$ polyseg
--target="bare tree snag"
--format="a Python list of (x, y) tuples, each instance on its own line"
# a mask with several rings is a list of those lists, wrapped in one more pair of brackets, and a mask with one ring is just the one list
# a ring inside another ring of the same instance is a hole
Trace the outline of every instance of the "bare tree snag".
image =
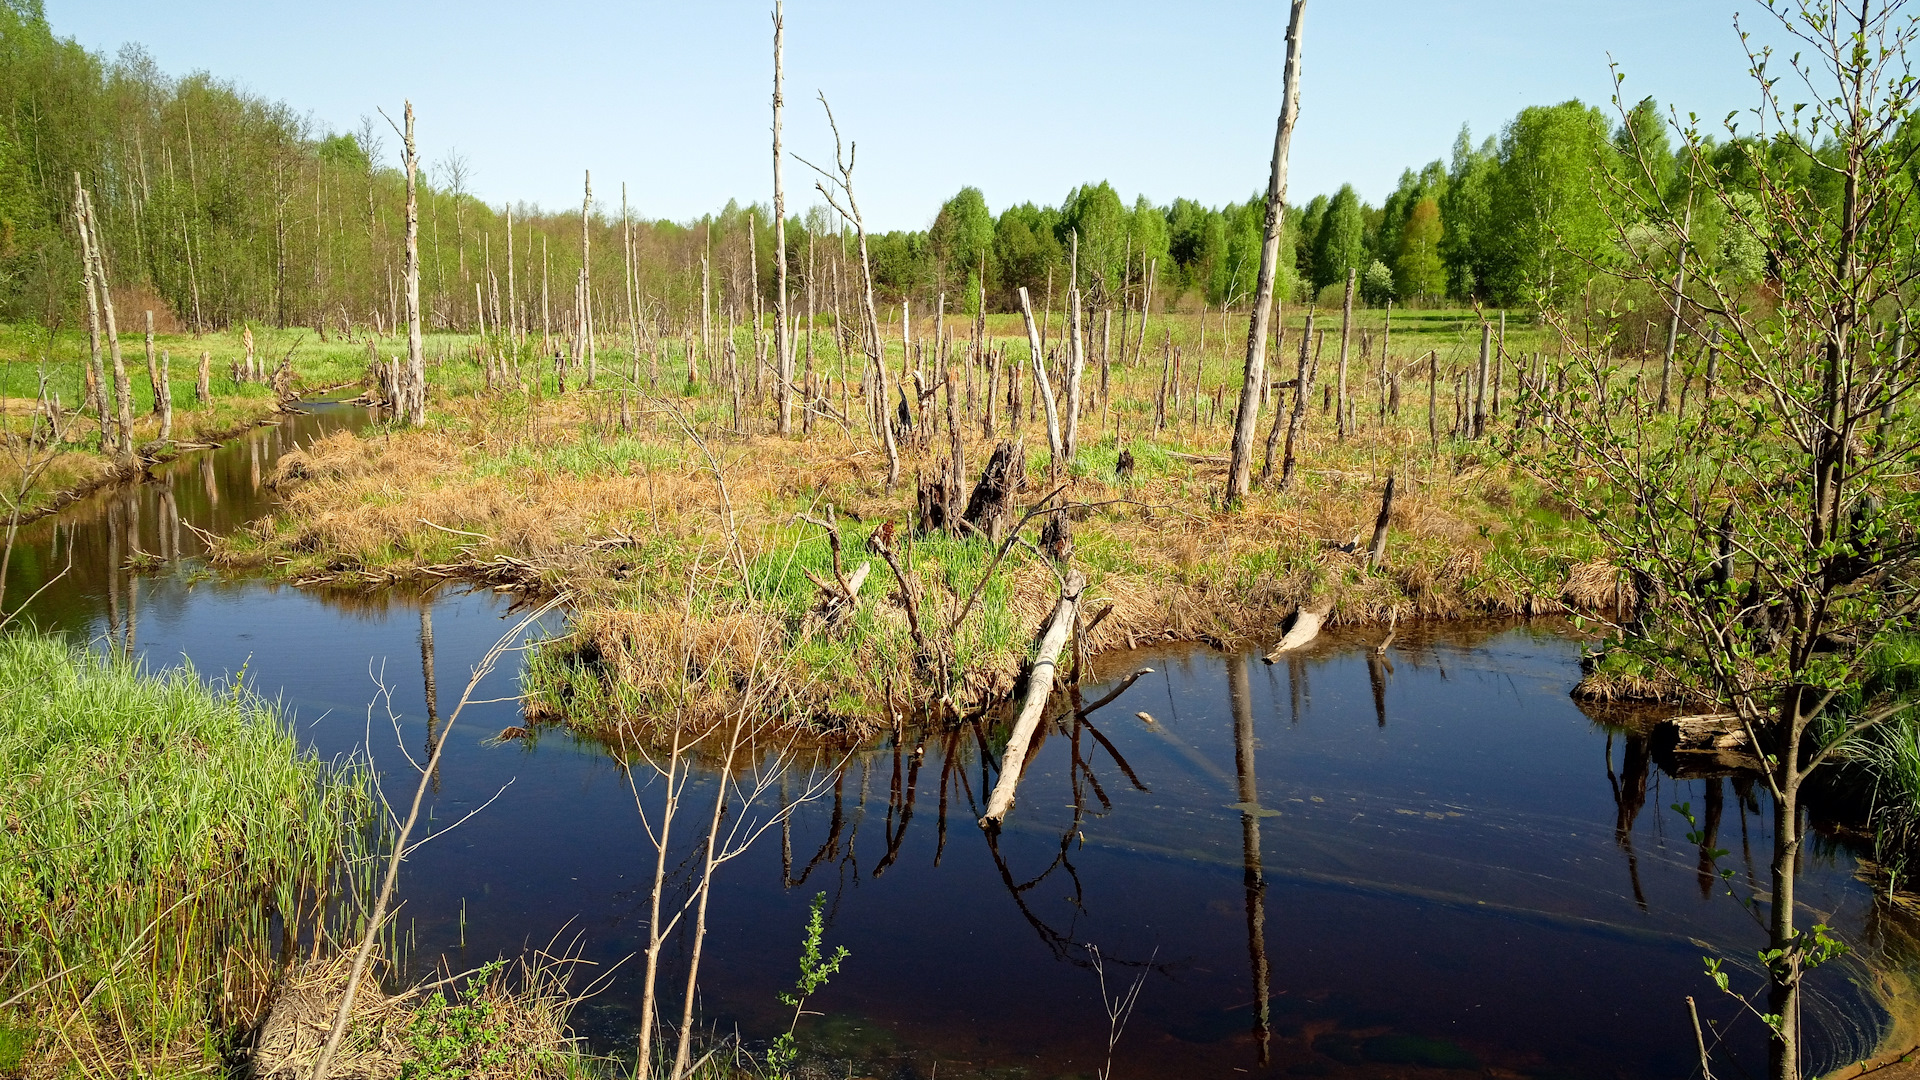
[(86, 222), (85, 194), (78, 171), (74, 173), (75, 188), (74, 203), (75, 219), (81, 241), (83, 284), (86, 295), (90, 357), (86, 376), (87, 398), (84, 408), (89, 411), (97, 409), (100, 426), (100, 443), (103, 454), (109, 449), (111, 433), (111, 419), (101, 347), (101, 323), (98, 294), (93, 273), (91, 232)]
[(1068, 331), (1070, 363), (1065, 381), (1066, 414), (1063, 425), (1062, 438), (1063, 453), (1061, 467), (1070, 470), (1077, 452), (1079, 415), (1080, 411), (1080, 388), (1085, 365), (1085, 348), (1082, 321), (1081, 293), (1078, 285), (1077, 268), (1078, 230), (1072, 234), (1072, 254), (1069, 261), (1073, 271), (1068, 287)]
[(1275, 289), (1284, 216), (1290, 141), (1299, 108), (1300, 36), (1306, 0), (1293, 0), (1287, 33), (1283, 104), (1278, 122), (1267, 197), (1264, 237), (1249, 328), (1245, 369), (1231, 450), (1226, 500), (1231, 503), (1245, 497), (1250, 488), (1252, 451), (1259, 407), (1265, 391), (1266, 340), (1275, 302)]
[(1395, 477), (1389, 473), (1386, 484), (1379, 513), (1376, 520), (1369, 549), (1368, 562), (1369, 569), (1378, 568), (1383, 562), (1387, 543), (1388, 531), (1395, 494)]
[(1295, 388), (1296, 392), (1287, 430), (1281, 475), (1279, 485), (1284, 490), (1289, 484), (1296, 470), (1296, 450), (1304, 428), (1310, 404), (1312, 388), (1317, 374), (1318, 350), (1314, 347), (1316, 313), (1310, 310), (1300, 344), (1299, 365)]
[(160, 374), (156, 358), (153, 323), (153, 312), (147, 309), (144, 313), (144, 349), (148, 375), (153, 396), (152, 411), (155, 415), (159, 414), (161, 407), (161, 391)]
[(1025, 327), (1028, 335), (1032, 367), (1037, 388), (1044, 404), (1051, 457), (1050, 475), (1057, 475), (1064, 456), (1064, 449), (1055, 400), (1045, 367), (1042, 338), (1033, 318), (1029, 296), (1024, 286), (1018, 290)]
[(1669, 410), (1672, 375), (1678, 339), (1685, 285), (1685, 253), (1690, 234), (1692, 191), (1690, 187), (1684, 214), (1680, 240), (1678, 265), (1675, 272), (1668, 334), (1661, 371), (1657, 409), (1664, 414)]
[(154, 386), (156, 403), (155, 407), (160, 417), (160, 429), (159, 438), (162, 443), (171, 441), (173, 421), (173, 406), (170, 382), (170, 358), (166, 350), (161, 350), (157, 376)]
[(776, 267), (775, 330), (778, 382), (776, 388), (778, 408), (777, 433), (783, 437), (792, 433), (791, 394), (793, 379), (793, 351), (788, 328), (788, 282), (786, 237), (784, 228), (785, 208), (782, 156), (783, 93), (783, 1), (775, 0), (773, 19), (774, 29), (774, 72), (772, 144), (774, 189), (773, 208)]
[(90, 194), (82, 190), (80, 194), (83, 207), (83, 225), (91, 234), (90, 257), (93, 268), (93, 278), (99, 293), (111, 362), (119, 429), (118, 452), (123, 459), (131, 460), (134, 455), (131, 388), (119, 342), (109, 278), (105, 271), (102, 244)]
[(1024, 768), (1028, 747), (1040, 723), (1055, 682), (1058, 657), (1073, 627), (1086, 580), (1084, 573), (1074, 569), (1067, 576), (1055, 608), (1042, 634), (1028, 678), (1027, 694), (1003, 757), (998, 780), (989, 798), (987, 809), (979, 824), (986, 829), (997, 828), (1012, 807), (1016, 790)]
[(1336, 420), (1338, 437), (1343, 442), (1349, 433), (1348, 393), (1347, 389), (1349, 361), (1350, 331), (1354, 296), (1358, 269), (1350, 267), (1344, 295), (1337, 381), (1337, 411)]
[(1488, 382), (1491, 352), (1492, 324), (1483, 321), (1478, 365), (1474, 385), (1471, 418), (1471, 437), (1477, 439), (1485, 434), (1487, 415), (1487, 404), (1486, 393)]
[(419, 222), (417, 190), (418, 156), (411, 102), (406, 101), (404, 115), (405, 129), (403, 135), (407, 197), (405, 216), (405, 257), (404, 268), (408, 339), (409, 422), (414, 426), (422, 426), (425, 422), (426, 377), (419, 294), (420, 263), (418, 238)]

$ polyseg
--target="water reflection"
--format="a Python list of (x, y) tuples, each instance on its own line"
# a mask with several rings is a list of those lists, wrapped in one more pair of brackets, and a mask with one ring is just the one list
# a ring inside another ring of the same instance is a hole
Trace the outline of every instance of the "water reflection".
[[(974, 825), (1000, 759), (1003, 730), (990, 720), (901, 734), (862, 754), (831, 760), (831, 785), (740, 861), (714, 899), (703, 998), (709, 1021), (756, 1035), (780, 1031), (795, 936), (816, 890), (831, 894), (829, 944), (847, 944), (854, 958), (819, 998), (809, 1045), (870, 1075), (1086, 1074), (1104, 1061), (1109, 1030), (1091, 957), (1149, 974), (1120, 1050), (1126, 1074), (1147, 1077), (1291, 1072), (1402, 1075), (1417, 1068), (1637, 1077), (1682, 1075), (1695, 1065), (1684, 996), (1696, 995), (1734, 1071), (1758, 1068), (1760, 1032), (1705, 984), (1700, 956), (1751, 957), (1760, 938), (1718, 878), (1728, 868), (1751, 890), (1772, 828), (1762, 792), (1746, 777), (1674, 775), (1631, 716), (1583, 715), (1565, 694), (1577, 672), (1577, 644), (1547, 627), (1405, 627), (1387, 652), (1341, 635), (1256, 674), (1255, 655), (1175, 648), (1102, 660), (1112, 674), (1154, 670), (1127, 683), (1106, 675), (1056, 699), (1029, 755), (1017, 808), (998, 834)], [(600, 749), (554, 734), (496, 745), (484, 737), (518, 722), (510, 669), (477, 691), (472, 723), (444, 733), (437, 676), (473, 663), (500, 632), (507, 602), (490, 594), (329, 593), (210, 578), (195, 567), (207, 532), (228, 531), (266, 511), (274, 495), (262, 487), (279, 452), (360, 417), (338, 409), (265, 430), (27, 528), (4, 594), (14, 604), (73, 564), (30, 608), (36, 621), (163, 663), (184, 655), (209, 674), (238, 671), (297, 712), (299, 734), (326, 756), (371, 751), (384, 767), (404, 772), (406, 751), (448, 740), (434, 787), (434, 820), (453, 821), (498, 794), (498, 802), (410, 860), (403, 881), (413, 968), (424, 973), (447, 955), (458, 971), (566, 930), (605, 971), (642, 943), (651, 855), (621, 768)], [(1884, 973), (1913, 968), (1911, 921), (1874, 901), (1842, 844), (1808, 844), (1800, 894)], [(1807, 1010), (1825, 1064), (1863, 1051), (1880, 1022), (1858, 960), (1817, 972)], [(637, 986), (629, 964), (577, 1017), (600, 1047), (618, 1048), (636, 1020)], [(369, 738), (366, 711), (381, 664), (408, 671), (417, 656), (421, 673), (390, 688), (404, 743)], [(1694, 806), (1703, 837), (1688, 842), (1671, 802)]]
[(370, 421), (369, 410), (344, 404), (316, 403), (276, 424), (252, 428), (216, 450), (190, 453), (172, 462), (152, 465), (136, 483), (105, 487), (53, 515), (22, 526), (8, 566), (3, 597), (9, 611), (20, 607), (39, 628), (90, 638), (99, 633), (115, 649), (130, 655), (138, 650), (142, 618), (177, 618), (185, 591), (163, 586), (159, 595), (142, 585), (143, 575), (192, 571), (176, 563), (206, 554), (208, 537), (225, 535), (267, 513), (276, 498), (264, 481), (283, 450)]

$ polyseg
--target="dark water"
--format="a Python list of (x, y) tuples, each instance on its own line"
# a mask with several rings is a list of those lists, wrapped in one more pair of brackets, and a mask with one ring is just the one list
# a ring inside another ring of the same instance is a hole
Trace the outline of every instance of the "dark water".
[[(1703, 955), (1728, 956), (1737, 989), (1756, 989), (1761, 928), (1716, 878), (1729, 868), (1742, 895), (1764, 886), (1771, 811), (1763, 788), (1729, 779), (1676, 779), (1660, 770), (1644, 739), (1585, 716), (1566, 696), (1577, 675), (1578, 643), (1554, 628), (1456, 625), (1403, 633), (1385, 659), (1337, 635), (1282, 666), (1194, 647), (1107, 658), (1102, 670), (1157, 669), (1083, 725), (1053, 727), (1037, 747), (1006, 830), (993, 841), (976, 824), (1005, 734), (968, 726), (794, 767), (782, 791), (819, 794), (719, 873), (700, 999), (708, 1023), (764, 1040), (790, 1019), (774, 997), (791, 982), (808, 901), (827, 894), (828, 940), (853, 954), (800, 1028), (803, 1042), (834, 1076), (1092, 1075), (1108, 1061), (1111, 1003), (1140, 987), (1113, 1054), (1114, 1076), (1405, 1074), (1424, 1065), (1543, 1076), (1685, 1076), (1698, 1061), (1684, 997), (1697, 998), (1724, 1076), (1762, 1070), (1761, 1028), (1702, 975)], [(292, 708), (301, 737), (329, 756), (371, 751), (394, 789), (412, 783), (395, 735), (417, 756), (429, 740), (423, 661), (432, 655), (439, 735), (476, 659), (517, 620), (502, 596), (454, 591), (358, 597), (214, 578), (192, 557), (203, 549), (187, 524), (221, 532), (265, 511), (271, 496), (260, 483), (280, 449), (365, 416), (332, 406), (157, 473), (153, 482), (86, 501), (26, 531), (6, 596), (11, 606), (71, 559), (73, 567), (31, 605), (41, 625), (215, 677), (235, 674)], [(518, 718), (512, 653), (449, 735), (432, 808), (436, 830), (485, 809), (422, 848), (405, 870), (403, 923), (416, 972), (557, 943), (600, 965), (610, 984), (579, 1010), (578, 1024), (609, 1051), (631, 1043), (639, 964), (653, 861), (627, 775), (601, 750), (548, 730), (533, 742), (490, 742)], [(1802, 866), (1801, 901), (1859, 951), (1815, 975), (1807, 1013), (1819, 1068), (1868, 1052), (1887, 1018), (1866, 987), (1872, 971), (1901, 977), (1915, 967), (1909, 925), (1875, 904), (1847, 849), (1815, 837)], [(1671, 805), (1683, 801), (1730, 856), (1709, 866)], [(178, 559), (144, 575), (113, 569), (140, 552)], [(779, 795), (730, 813), (743, 825), (769, 820)], [(710, 775), (688, 790), (689, 819), (711, 808)], [(636, 768), (639, 804), (657, 814), (660, 784)], [(683, 895), (692, 865), (689, 846), (672, 871)]]

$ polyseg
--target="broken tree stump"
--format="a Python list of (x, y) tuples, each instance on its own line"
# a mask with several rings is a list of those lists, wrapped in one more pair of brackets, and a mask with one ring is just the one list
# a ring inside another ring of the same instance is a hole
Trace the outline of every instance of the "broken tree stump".
[(1025, 481), (1025, 460), (1022, 443), (1003, 441), (997, 444), (968, 500), (964, 519), (967, 524), (998, 546), (1017, 519), (1015, 500)]

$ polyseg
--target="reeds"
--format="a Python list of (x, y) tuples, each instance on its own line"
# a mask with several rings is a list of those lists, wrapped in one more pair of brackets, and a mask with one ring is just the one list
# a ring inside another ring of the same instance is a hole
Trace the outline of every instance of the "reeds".
[(365, 770), (303, 755), (277, 711), (240, 686), (208, 687), (188, 667), (156, 674), (36, 635), (0, 636), (0, 951), (0, 1024), (32, 1032), (29, 1060), (74, 1074), (191, 1073), (216, 1069), (261, 1014), (277, 973), (321, 928), (333, 896), (371, 839), (374, 804)]

